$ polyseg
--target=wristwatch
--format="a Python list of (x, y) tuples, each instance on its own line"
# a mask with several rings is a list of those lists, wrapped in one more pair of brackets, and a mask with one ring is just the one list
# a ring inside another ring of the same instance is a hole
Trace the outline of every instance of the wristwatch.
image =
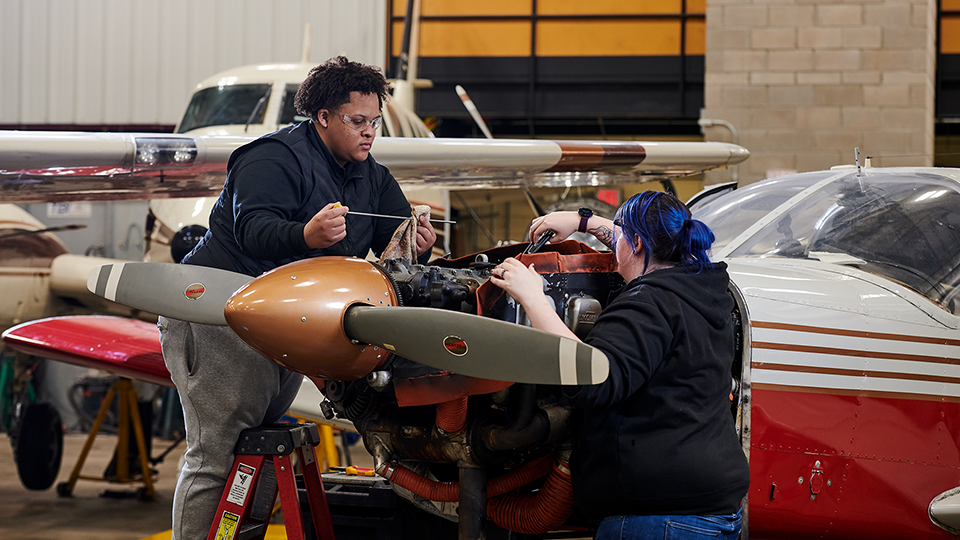
[(580, 221), (578, 232), (583, 233), (587, 231), (587, 225), (589, 218), (593, 216), (593, 211), (588, 208), (583, 207), (578, 210), (579, 217), (581, 218)]

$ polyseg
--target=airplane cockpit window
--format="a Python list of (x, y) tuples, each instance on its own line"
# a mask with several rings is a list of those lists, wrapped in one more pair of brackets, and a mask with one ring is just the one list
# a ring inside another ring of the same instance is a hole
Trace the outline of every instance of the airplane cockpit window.
[(302, 122), (308, 118), (298, 114), (294, 105), (294, 98), (299, 88), (299, 84), (286, 84), (281, 102), (280, 113), (278, 124), (281, 126)]
[(872, 175), (867, 171), (860, 177), (853, 173), (827, 185), (774, 220), (733, 252), (731, 256), (807, 258), (853, 266), (908, 286), (954, 314), (960, 312), (960, 215), (960, 196), (956, 182), (938, 175), (926, 173), (884, 174)]
[(732, 241), (751, 225), (797, 194), (815, 183), (828, 177), (831, 173), (819, 172), (792, 176), (788, 179), (771, 179), (764, 182), (749, 185), (696, 207), (693, 213), (694, 218), (702, 221), (710, 227), (716, 238), (711, 250), (715, 253)]
[[(263, 124), (263, 115), (266, 110), (266, 100), (269, 96), (271, 84), (246, 84), (244, 85), (229, 85), (202, 89), (193, 95), (177, 131), (179, 134), (205, 127), (223, 125), (244, 125), (248, 123)], [(260, 113), (251, 118), (255, 110)]]

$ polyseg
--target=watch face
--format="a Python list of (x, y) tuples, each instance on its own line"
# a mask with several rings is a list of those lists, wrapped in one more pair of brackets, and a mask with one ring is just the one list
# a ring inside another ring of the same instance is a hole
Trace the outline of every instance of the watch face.
[(586, 208), (581, 208), (578, 210), (579, 216), (587, 218), (592, 217), (593, 213), (592, 209)]

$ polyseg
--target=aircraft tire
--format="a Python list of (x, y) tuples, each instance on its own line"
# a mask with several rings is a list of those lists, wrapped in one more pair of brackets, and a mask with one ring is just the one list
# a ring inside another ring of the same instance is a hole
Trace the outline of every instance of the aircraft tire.
[(17, 469), (21, 482), (28, 490), (45, 490), (51, 487), (58, 476), (61, 464), (63, 447), (63, 432), (61, 420), (55, 408), (50, 403), (35, 403), (27, 406), (20, 423), (20, 429), (14, 451), (16, 458)]

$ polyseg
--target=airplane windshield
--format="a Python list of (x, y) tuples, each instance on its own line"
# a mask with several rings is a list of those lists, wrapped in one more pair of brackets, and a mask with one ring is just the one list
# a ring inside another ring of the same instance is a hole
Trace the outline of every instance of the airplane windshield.
[(868, 272), (902, 283), (954, 313), (960, 312), (960, 211), (960, 195), (956, 181), (940, 175), (928, 173), (873, 174), (868, 169), (860, 179), (854, 172), (827, 185), (774, 220), (734, 251), (731, 256), (807, 258), (854, 266)]
[(247, 85), (231, 85), (206, 88), (197, 92), (193, 95), (178, 129), (178, 133), (184, 133), (197, 129), (210, 126), (229, 125), (244, 125), (248, 123), (263, 124), (263, 115), (266, 110), (265, 103), (259, 106), (259, 114), (251, 119), (251, 115), (256, 110), (261, 99), (268, 97), (271, 88), (271, 84), (249, 84)]
[(693, 217), (707, 224), (714, 233), (716, 238), (711, 251), (716, 252), (732, 241), (751, 225), (803, 190), (833, 173), (818, 172), (787, 177), (770, 179), (760, 183), (755, 183), (736, 190), (697, 207), (693, 213)]
[(294, 106), (295, 96), (299, 88), (299, 84), (286, 84), (281, 102), (280, 114), (278, 124), (282, 126), (301, 122), (309, 118), (299, 114)]

